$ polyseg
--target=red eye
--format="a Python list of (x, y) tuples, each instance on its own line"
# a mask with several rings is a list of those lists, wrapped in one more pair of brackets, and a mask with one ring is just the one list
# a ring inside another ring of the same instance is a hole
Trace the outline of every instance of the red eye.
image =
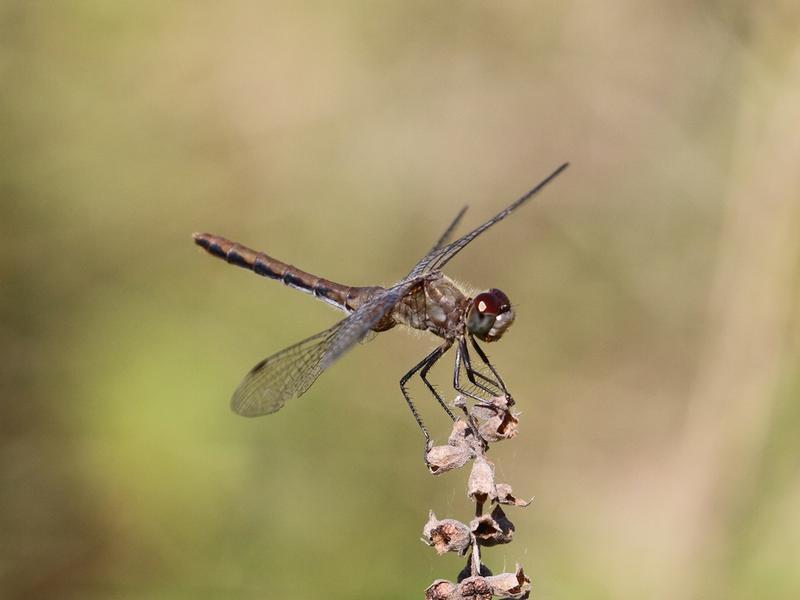
[(473, 301), (475, 309), (481, 314), (498, 315), (508, 311), (510, 308), (510, 301), (506, 294), (497, 289), (492, 289), (476, 296)]

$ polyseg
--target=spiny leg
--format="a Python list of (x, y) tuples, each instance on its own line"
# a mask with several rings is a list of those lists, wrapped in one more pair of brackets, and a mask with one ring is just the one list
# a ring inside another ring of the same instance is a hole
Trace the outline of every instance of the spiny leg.
[(464, 361), (463, 355), (464, 345), (460, 341), (456, 348), (456, 354), (453, 385), (456, 391), (478, 402), (485, 403), (485, 399), (466, 389), (461, 386), (461, 368)]
[[(471, 398), (479, 403), (485, 403), (486, 400), (471, 392), (466, 389), (461, 387), (460, 380), (460, 372), (462, 364), (464, 360), (463, 356), (463, 352), (466, 348), (462, 338), (456, 348), (456, 354), (453, 384), (454, 388), (460, 393)], [(473, 434), (483, 443), (485, 449), (489, 447), (487, 443), (481, 436), (477, 424), (470, 413), (465, 403), (460, 405), (466, 417)]]
[(515, 402), (508, 390), (503, 380), (495, 368), (491, 363), (482, 348), (478, 344), (472, 335), (469, 335), (470, 341), (473, 347), (482, 361), (490, 370), (496, 379), (499, 386), (507, 400), (509, 406), (513, 406)]
[[(498, 395), (503, 387), (496, 381), (473, 368), (470, 356), (465, 341), (462, 339), (458, 341), (461, 347), (464, 367), (465, 365), (468, 380), (479, 389), (493, 397)], [(494, 388), (493, 390), (476, 379), (481, 379)]]
[(428, 356), (425, 360), (425, 365), (420, 372), (420, 377), (445, 411), (454, 422), (456, 418), (434, 386), (427, 378), (427, 374), (433, 366), (447, 351), (452, 346), (452, 341), (448, 340)]
[[(426, 451), (431, 445), (431, 440), (429, 432), (418, 412), (406, 388), (406, 384), (411, 377), (416, 373), (427, 366), (425, 374), (432, 364), (444, 353), (451, 343), (445, 343), (447, 344), (437, 348), (416, 365), (401, 378), (400, 383), (401, 390), (413, 415), (425, 437), (426, 443)], [(454, 415), (447, 409), (439, 395), (433, 389), (431, 385), (423, 376), (423, 380), (434, 393), (439, 401), (451, 417)]]

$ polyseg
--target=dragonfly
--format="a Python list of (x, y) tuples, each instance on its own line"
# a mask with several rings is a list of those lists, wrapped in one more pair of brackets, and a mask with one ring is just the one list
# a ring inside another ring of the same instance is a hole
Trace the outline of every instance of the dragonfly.
[[(455, 347), (453, 386), (458, 393), (478, 403), (485, 403), (491, 398), (504, 396), (510, 407), (514, 402), (505, 383), (479, 343), (491, 343), (500, 340), (515, 320), (515, 311), (507, 295), (499, 289), (491, 288), (472, 297), (442, 271), (443, 267), (476, 238), (534, 197), (569, 166), (565, 162), (534, 187), (492, 218), (463, 236), (452, 240), (456, 229), (467, 209), (462, 208), (435, 244), (403, 279), (391, 286), (349, 286), (317, 276), (220, 236), (207, 233), (193, 233), (195, 243), (214, 256), (309, 294), (345, 312), (347, 316), (331, 327), (262, 360), (251, 369), (233, 394), (230, 407), (238, 415), (252, 417), (274, 413), (291, 400), (304, 394), (325, 370), (350, 349), (376, 332), (383, 332), (399, 325), (432, 333), (441, 340), (438, 346), (401, 377), (400, 389), (426, 441), (426, 448), (431, 447), (431, 435), (408, 391), (408, 381), (417, 374), (450, 418), (456, 417), (428, 376), (430, 370), (451, 348)], [(481, 364), (475, 366), (470, 348), (475, 352)]]

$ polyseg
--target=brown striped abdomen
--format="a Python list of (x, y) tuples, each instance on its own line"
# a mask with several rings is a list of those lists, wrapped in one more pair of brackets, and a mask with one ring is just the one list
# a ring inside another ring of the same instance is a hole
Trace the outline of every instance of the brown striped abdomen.
[(194, 233), (193, 238), (195, 243), (214, 256), (224, 259), (229, 263), (250, 270), (259, 275), (280, 281), (288, 286), (310, 294), (346, 312), (355, 310), (381, 288), (371, 287), (356, 287), (340, 284), (314, 275), (242, 245), (213, 234), (203, 233)]

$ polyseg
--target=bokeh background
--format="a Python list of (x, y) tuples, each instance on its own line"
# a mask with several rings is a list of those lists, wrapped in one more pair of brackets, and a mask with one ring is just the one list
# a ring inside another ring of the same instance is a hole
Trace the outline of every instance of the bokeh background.
[[(797, 2), (451, 2), (295, 3), (29, 2), (0, 2), (0, 197), (1, 207), (0, 597), (14, 598), (416, 598), (437, 577), (454, 578), (464, 559), (436, 555), (418, 541), (427, 513), (469, 519), (464, 470), (433, 479), (422, 465), (422, 439), (398, 391), (397, 379), (435, 343), (395, 329), (346, 356), (301, 399), (271, 418), (246, 420), (229, 413), (228, 398), (244, 373), (260, 358), (332, 324), (340, 315), (311, 298), (208, 257), (191, 243), (192, 231), (217, 232), (319, 274), (351, 284), (392, 284), (422, 255), (461, 206), (469, 203), (464, 229), (487, 219), (566, 159), (573, 164), (543, 195), (474, 243), (449, 266), (451, 275), (478, 288), (501, 287), (518, 306), (518, 321), (503, 342), (489, 348), (523, 410), (521, 436), (492, 450), (499, 476), (535, 504), (510, 513), (518, 529), (514, 543), (484, 553), (493, 571), (524, 564), (538, 598), (797, 598), (800, 594), (800, 243), (800, 33)], [(417, 381), (412, 388), (439, 440), (446, 436), (446, 423)], [(433, 376), (447, 390), (452, 366), (442, 363)]]

